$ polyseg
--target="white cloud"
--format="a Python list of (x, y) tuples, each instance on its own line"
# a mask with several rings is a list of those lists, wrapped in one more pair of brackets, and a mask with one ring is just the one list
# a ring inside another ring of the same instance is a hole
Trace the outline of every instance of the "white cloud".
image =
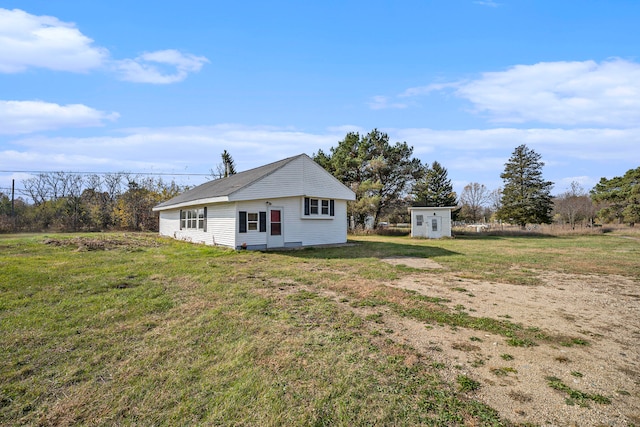
[[(528, 129), (508, 128), (453, 130), (442, 131), (425, 128), (409, 128), (389, 131), (389, 135), (394, 139), (405, 141), (414, 146), (414, 153), (439, 153), (454, 152), (457, 157), (470, 159), (477, 158), (476, 153), (489, 153), (498, 151), (507, 157), (516, 146), (523, 144), (552, 159), (558, 164), (581, 161), (627, 161), (640, 158), (640, 128), (618, 129), (601, 128), (579, 129), (557, 129), (535, 128)], [(482, 169), (486, 166), (480, 162), (472, 162)]]
[(168, 84), (182, 81), (191, 73), (199, 71), (205, 63), (209, 62), (207, 58), (186, 53), (171, 49), (145, 53), (134, 59), (115, 60), (110, 58), (110, 53), (106, 48), (95, 46), (93, 40), (80, 32), (74, 23), (64, 22), (53, 16), (37, 16), (18, 9), (10, 10), (0, 8), (0, 73), (16, 73), (25, 71), (31, 67), (70, 72), (84, 72), (105, 67), (113, 69), (123, 80), (141, 83)]
[(449, 82), (445, 83), (435, 83), (424, 86), (409, 88), (399, 95), (399, 97), (408, 97), (426, 95), (436, 91), (441, 91), (447, 89), (454, 89), (459, 87), (463, 82)]
[[(166, 84), (179, 82), (185, 79), (189, 73), (198, 72), (204, 64), (209, 62), (205, 57), (188, 54), (184, 54), (176, 50), (163, 50), (159, 51), (146, 53), (134, 59), (128, 59), (114, 62), (114, 66), (122, 80), (141, 83)], [(169, 70), (165, 69), (168, 65)]]
[[(124, 129), (115, 135), (96, 137), (51, 137), (36, 135), (14, 139), (0, 151), (0, 170), (31, 170), (36, 163), (39, 170), (79, 170), (185, 173), (207, 173), (220, 162), (220, 153), (226, 149), (232, 154), (239, 170), (245, 170), (304, 152), (310, 155), (321, 149), (326, 152), (337, 145), (353, 127), (336, 127), (317, 134), (286, 127), (247, 126), (235, 124), (221, 124), (210, 126)], [(414, 148), (414, 156), (427, 163), (437, 160), (448, 169), (450, 178), (463, 186), (470, 182), (480, 182), (492, 189), (502, 184), (499, 175), (516, 145), (525, 144), (539, 153), (545, 163), (545, 178), (557, 183), (558, 192), (578, 176), (585, 184), (594, 183), (602, 176), (622, 175), (627, 170), (636, 166), (640, 155), (640, 128), (624, 129), (524, 129), (509, 128), (442, 131), (424, 128), (405, 129), (380, 129), (389, 134), (391, 142), (405, 141)], [(187, 184), (193, 185), (201, 183), (204, 178), (193, 178)]]
[(93, 45), (93, 40), (82, 34), (73, 23), (63, 22), (54, 17), (48, 16), (35, 16), (18, 9), (10, 10), (0, 8), (0, 72), (7, 73), (14, 73), (21, 72), (31, 67), (45, 68), (58, 71), (85, 72), (100, 67), (109, 55), (107, 50)]
[(598, 63), (594, 61), (572, 62), (543, 62), (532, 65), (516, 65), (504, 71), (483, 73), (479, 79), (463, 81), (431, 84), (407, 89), (398, 96), (403, 98), (428, 95), (432, 92), (450, 90), (455, 96), (471, 101), (474, 112), (486, 115), (490, 122), (507, 124), (536, 123), (571, 126), (634, 127), (640, 120), (640, 64), (622, 59), (613, 59)]
[(474, 104), (476, 112), (486, 113), (492, 122), (511, 123), (537, 122), (572, 126), (577, 125), (635, 127), (640, 119), (640, 64), (619, 59), (597, 63), (593, 61), (575, 62), (550, 62), (531, 65), (517, 65), (505, 71), (484, 73), (480, 79), (463, 84), (457, 89), (456, 94), (467, 99)]
[[(232, 124), (221, 124), (212, 126), (186, 126), (180, 127), (123, 129), (120, 136), (82, 137), (61, 137), (53, 138), (40, 135), (27, 137), (12, 141), (11, 145), (17, 148), (0, 153), (0, 169), (15, 168), (29, 168), (36, 163), (46, 170), (65, 170), (81, 163), (86, 168), (97, 168), (112, 171), (120, 170), (206, 173), (220, 162), (220, 153), (226, 149), (232, 154), (239, 170), (245, 170), (287, 157), (305, 152), (310, 155), (319, 149), (328, 150), (344, 137), (345, 133), (312, 134), (289, 128), (263, 127), (259, 126), (254, 127)], [(85, 157), (82, 161), (77, 160), (78, 152)]]
[(396, 103), (390, 102), (388, 97), (382, 96), (374, 96), (368, 104), (370, 108), (374, 110), (387, 109), (403, 109), (407, 107), (407, 105), (403, 103)]
[(40, 101), (6, 101), (0, 100), (0, 134), (20, 134), (51, 130), (67, 127), (88, 127), (103, 126), (105, 121), (114, 121), (120, 116), (116, 112), (108, 113), (91, 108), (81, 104), (62, 105)]
[(500, 4), (492, 0), (478, 0), (474, 1), (474, 3), (479, 5), (493, 7), (498, 7)]

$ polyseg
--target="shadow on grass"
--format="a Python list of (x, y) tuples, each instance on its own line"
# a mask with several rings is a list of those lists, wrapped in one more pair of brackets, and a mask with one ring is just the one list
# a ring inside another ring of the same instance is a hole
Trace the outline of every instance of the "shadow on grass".
[(559, 237), (557, 236), (543, 233), (533, 232), (496, 231), (483, 232), (479, 233), (475, 232), (456, 231), (454, 235), (456, 239), (473, 240), (500, 240), (508, 238), (520, 238), (525, 239), (534, 238), (538, 239), (543, 238), (547, 238), (551, 239)]
[(357, 242), (350, 242), (343, 246), (331, 247), (309, 247), (301, 249), (279, 252), (282, 254), (297, 258), (312, 259), (347, 259), (370, 258), (403, 257), (428, 258), (455, 255), (459, 255), (459, 253), (438, 247), (415, 244), (408, 244), (392, 242), (368, 241), (361, 241)]

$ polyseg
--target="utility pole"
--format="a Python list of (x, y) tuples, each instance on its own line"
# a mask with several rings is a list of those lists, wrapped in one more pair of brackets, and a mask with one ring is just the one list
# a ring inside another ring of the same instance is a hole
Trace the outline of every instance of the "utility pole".
[(16, 230), (16, 226), (17, 222), (15, 216), (15, 179), (12, 179), (11, 203), (11, 217), (12, 219), (14, 232)]
[(11, 215), (13, 218), (15, 211), (14, 212), (15, 195), (15, 179), (12, 179), (12, 184), (11, 203)]

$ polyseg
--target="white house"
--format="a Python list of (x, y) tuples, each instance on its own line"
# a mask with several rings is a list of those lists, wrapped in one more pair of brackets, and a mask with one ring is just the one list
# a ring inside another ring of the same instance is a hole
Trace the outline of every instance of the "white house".
[(451, 237), (451, 212), (457, 207), (410, 207), (409, 209), (411, 216), (411, 237), (436, 238), (447, 237)]
[(261, 249), (345, 243), (347, 239), (347, 201), (355, 200), (355, 194), (304, 153), (250, 170), (205, 183), (156, 206), (153, 210), (159, 212), (159, 230), (161, 235), (194, 242), (225, 246), (233, 248)]

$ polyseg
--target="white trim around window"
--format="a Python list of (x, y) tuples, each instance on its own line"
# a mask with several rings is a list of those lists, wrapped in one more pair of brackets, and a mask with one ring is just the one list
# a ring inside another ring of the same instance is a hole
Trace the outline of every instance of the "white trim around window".
[(302, 219), (332, 219), (335, 215), (335, 199), (327, 199), (308, 197), (304, 197), (303, 200)]
[(207, 213), (206, 215), (207, 208), (206, 207), (202, 208), (184, 210), (180, 210), (180, 229), (195, 230), (201, 230), (206, 231), (206, 221)]

